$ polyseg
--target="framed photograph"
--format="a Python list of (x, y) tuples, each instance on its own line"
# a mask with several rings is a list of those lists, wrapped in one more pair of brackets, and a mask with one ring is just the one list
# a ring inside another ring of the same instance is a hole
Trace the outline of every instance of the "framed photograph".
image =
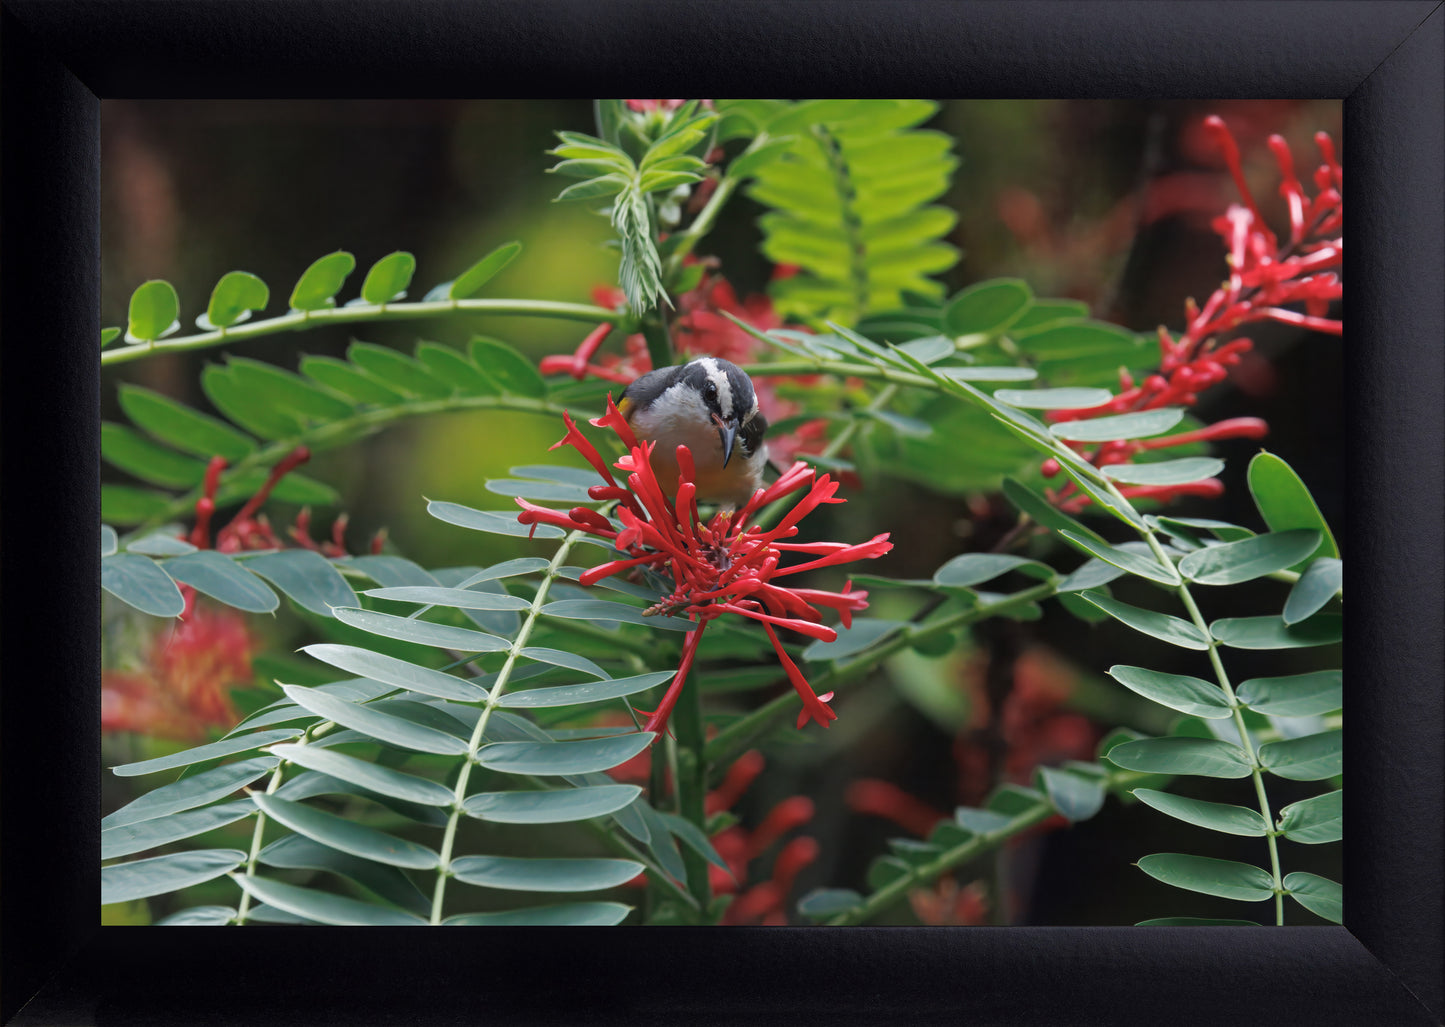
[[(1442, 15), (1431, 4), (945, 5), (683, 5), (10, 3), (4, 9), (5, 619), (4, 1022), (258, 1022), (339, 1010), (359, 1023), (480, 1015), (526, 1022), (921, 1018), (1009, 1023), (1438, 1022), (1445, 1007), (1440, 915), (1442, 366)], [(508, 94), (630, 92), (647, 80), (715, 100), (497, 99)], [(974, 97), (967, 99), (737, 100), (757, 91)], [(685, 58), (686, 73), (631, 74), (662, 53)], [(1343, 255), (1343, 171), (1350, 170), (1354, 241)], [(1344, 628), (1341, 563), (1348, 552), (1355, 600)]]

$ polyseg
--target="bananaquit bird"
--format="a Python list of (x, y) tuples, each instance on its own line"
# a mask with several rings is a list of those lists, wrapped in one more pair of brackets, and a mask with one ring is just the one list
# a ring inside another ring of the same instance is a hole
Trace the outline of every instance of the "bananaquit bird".
[(618, 408), (639, 438), (657, 442), (651, 463), (661, 486), (674, 496), (678, 485), (677, 445), (687, 445), (695, 463), (697, 498), (736, 508), (742, 506), (762, 484), (763, 469), (767, 464), (766, 419), (760, 412), (754, 388), (749, 376), (735, 364), (717, 357), (701, 357), (688, 363), (655, 370), (634, 380), (625, 390)]

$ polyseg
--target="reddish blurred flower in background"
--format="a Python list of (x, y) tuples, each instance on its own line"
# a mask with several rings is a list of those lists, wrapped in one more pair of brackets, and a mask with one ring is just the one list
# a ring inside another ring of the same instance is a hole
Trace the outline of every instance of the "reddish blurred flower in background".
[(192, 604), (187, 617), (153, 636), (142, 667), (137, 670), (107, 670), (102, 673), (102, 732), (129, 732), (188, 741), (201, 740), (211, 726), (229, 728), (239, 719), (228, 694), (229, 687), (251, 683), (251, 655), (256, 645), (239, 612)]
[[(588, 489), (592, 499), (618, 502), (616, 522), (588, 506), (556, 511), (517, 497), (520, 523), (531, 525), (542, 523), (593, 534), (610, 541), (625, 556), (586, 571), (578, 580), (585, 587), (613, 574), (645, 567), (672, 577), (673, 591), (647, 612), (652, 615), (686, 614), (697, 625), (686, 638), (679, 668), (659, 707), (649, 715), (645, 730), (661, 733), (684, 685), (706, 624), (728, 613), (760, 622), (803, 705), (797, 721), (799, 729), (810, 719), (824, 726), (837, 717), (827, 705), (832, 693), (817, 697), (779, 639), (774, 627), (783, 627), (826, 642), (837, 638), (836, 630), (823, 625), (820, 606), (837, 610), (846, 628), (853, 612), (867, 607), (867, 593), (845, 584), (841, 593), (779, 584), (781, 578), (801, 572), (881, 556), (893, 548), (886, 532), (860, 544), (790, 542), (801, 520), (821, 505), (845, 502), (835, 496), (839, 483), (797, 462), (773, 484), (760, 490), (738, 511), (720, 511), (707, 523), (699, 517), (692, 455), (684, 445), (677, 448), (679, 482), (675, 497), (668, 496), (650, 465), (655, 443), (639, 443), (609, 395), (607, 414), (592, 423), (612, 429), (630, 450), (614, 466), (627, 473), (626, 487), (619, 485), (599, 452), (565, 413), (566, 435), (556, 445), (573, 445), (605, 481)], [(800, 492), (804, 493), (774, 528), (765, 530), (749, 521), (767, 505)], [(784, 568), (781, 560), (793, 552), (811, 558)]]
[[(1272, 134), (1267, 141), (1281, 173), (1280, 193), (1289, 208), (1290, 236), (1283, 243), (1264, 222), (1243, 175), (1237, 143), (1222, 119), (1211, 115), (1201, 126), (1220, 152), (1244, 202), (1233, 204), (1211, 224), (1226, 245), (1230, 276), (1201, 308), (1191, 300), (1186, 303), (1187, 325), (1178, 340), (1162, 325), (1158, 330), (1161, 359), (1158, 371), (1137, 384), (1125, 370), (1120, 371), (1121, 391), (1109, 402), (1090, 408), (1053, 411), (1050, 420), (1069, 421), (1170, 406), (1194, 406), (1201, 391), (1225, 380), (1254, 343), (1243, 336), (1220, 343), (1221, 336), (1245, 324), (1274, 321), (1334, 335), (1342, 334), (1342, 321), (1328, 316), (1330, 304), (1343, 296), (1338, 271), (1342, 263), (1342, 174), (1331, 137), (1320, 131), (1315, 138), (1322, 161), (1313, 174), (1316, 195), (1309, 197), (1296, 174), (1292, 153), (1283, 137)], [(1173, 436), (1107, 442), (1092, 449), (1081, 443), (1068, 443), (1097, 466), (1124, 463), (1141, 452), (1209, 440), (1264, 437), (1268, 425), (1256, 418), (1236, 418)], [(1216, 478), (1179, 485), (1121, 487), (1124, 496), (1166, 500), (1182, 495), (1218, 495), (1224, 487)], [(1091, 501), (1072, 482), (1048, 494), (1063, 510), (1078, 510)], [(1051, 478), (1061, 470), (1057, 461), (1048, 460), (1042, 470)], [(1303, 304), (1304, 312), (1286, 308), (1289, 304)]]
[[(755, 361), (762, 343), (723, 315), (731, 315), (764, 333), (783, 325), (766, 294), (751, 294), (740, 300), (732, 284), (716, 270), (716, 260), (689, 255), (683, 266), (702, 266), (702, 275), (696, 286), (676, 296), (676, 314), (670, 326), (673, 345), (681, 360), (707, 355), (721, 357), (740, 365)], [(591, 377), (624, 385), (654, 369), (643, 335), (631, 334), (623, 341), (623, 352), (598, 355), (613, 326), (604, 322), (590, 332), (573, 353), (545, 356), (538, 365), (542, 374), (567, 374), (578, 380)], [(827, 442), (827, 420), (808, 421), (788, 433), (771, 433), (768, 438), (771, 459), (783, 464), (798, 455), (820, 452)], [(778, 395), (777, 384), (809, 385), (817, 376), (790, 376), (777, 379), (761, 377), (753, 382), (762, 414), (775, 424), (800, 412), (800, 405)], [(600, 306), (619, 309), (625, 306), (625, 294), (614, 286), (597, 286), (592, 291), (592, 300)], [(795, 266), (777, 265), (773, 278), (786, 278), (797, 272)]]

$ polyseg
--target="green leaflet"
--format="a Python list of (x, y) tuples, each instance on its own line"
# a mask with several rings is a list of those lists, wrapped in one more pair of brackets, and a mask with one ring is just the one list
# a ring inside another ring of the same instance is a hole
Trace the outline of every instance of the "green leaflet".
[(517, 891), (560, 892), (594, 891), (614, 887), (634, 877), (645, 868), (638, 862), (622, 859), (581, 859), (486, 856), (465, 856), (454, 859), (451, 866), (453, 875), (459, 881), (477, 886)]
[(383, 304), (404, 298), (415, 271), (416, 262), (413, 255), (403, 251), (396, 251), (378, 260), (367, 273), (361, 289), (361, 298), (371, 304)]
[(257, 806), (269, 817), (319, 843), (361, 858), (393, 866), (421, 870), (434, 869), (438, 864), (439, 856), (428, 848), (352, 821), (293, 801), (258, 793), (253, 798)]
[(1161, 853), (1140, 858), (1138, 865), (1149, 875), (1167, 884), (1206, 894), (1243, 901), (1262, 901), (1274, 896), (1273, 880), (1267, 872), (1255, 866), (1234, 861), (1176, 853)]
[(231, 849), (205, 849), (177, 853), (101, 868), (101, 904), (118, 903), (174, 891), (215, 878), (239, 866), (247, 858), (244, 852)]

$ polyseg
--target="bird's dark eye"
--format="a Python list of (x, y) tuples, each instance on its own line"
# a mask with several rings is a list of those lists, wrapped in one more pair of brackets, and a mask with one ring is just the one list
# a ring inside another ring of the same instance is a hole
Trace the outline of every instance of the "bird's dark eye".
[(704, 385), (703, 393), (706, 400), (713, 403), (717, 398), (717, 388), (714, 383), (709, 382)]

